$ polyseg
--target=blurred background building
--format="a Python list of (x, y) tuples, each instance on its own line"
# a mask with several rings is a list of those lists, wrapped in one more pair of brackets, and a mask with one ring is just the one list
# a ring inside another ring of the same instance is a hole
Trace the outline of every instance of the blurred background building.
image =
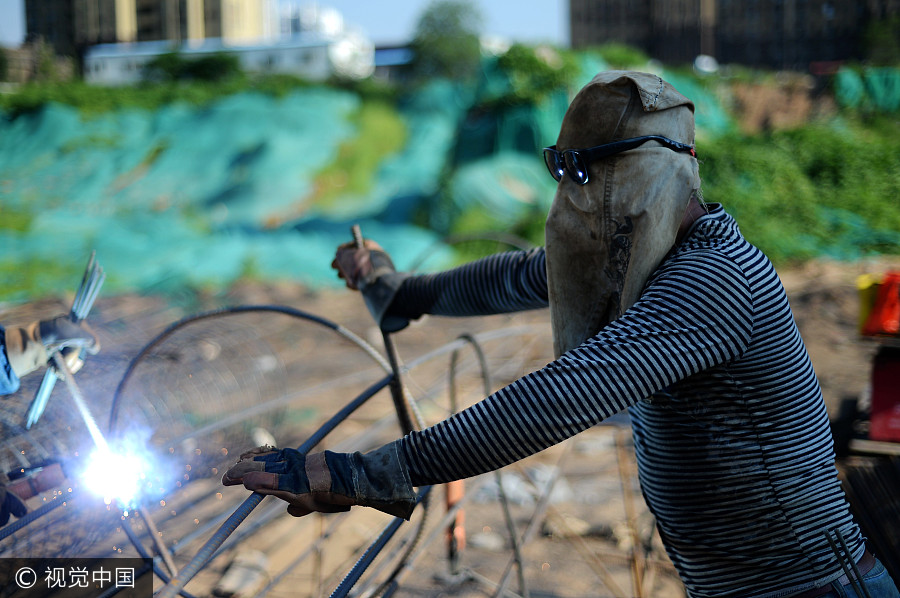
[(189, 58), (225, 52), (236, 56), (245, 71), (289, 73), (320, 81), (332, 75), (360, 78), (370, 76), (374, 68), (374, 45), (357, 31), (346, 26), (340, 12), (313, 4), (272, 0), (25, 0), (26, 39), (50, 45), (57, 55), (73, 57), (88, 82), (106, 84), (134, 83), (140, 79), (143, 65), (160, 54), (177, 51)]
[(221, 38), (227, 43), (255, 42), (276, 38), (278, 31), (278, 3), (274, 0), (25, 0), (26, 39), (41, 38), (49, 42), (60, 55), (80, 55), (87, 46), (105, 43), (121, 43), (151, 41), (182, 41)]
[[(346, 26), (341, 13), (304, 0), (25, 0), (26, 44), (45, 43), (58, 56), (71, 57), (74, 71), (82, 70), (90, 79), (92, 69), (103, 68), (87, 63), (101, 55), (104, 61), (119, 61), (132, 71), (149, 55), (174, 49), (203, 53), (227, 50), (242, 54), (242, 65), (249, 70), (268, 70), (321, 78), (320, 71), (310, 67), (331, 52), (341, 60), (375, 62), (375, 49), (363, 35)], [(734, 64), (821, 74), (832, 72), (844, 61), (866, 59), (867, 31), (873, 23), (900, 18), (900, 0), (569, 0), (569, 40), (575, 50), (615, 42), (631, 45), (665, 64), (697, 64), (697, 56), (706, 58), (705, 64)], [(285, 49), (260, 53), (264, 47), (321, 45), (318, 59), (307, 51)], [(356, 76), (376, 72), (373, 64), (345, 67)], [(11, 71), (28, 58), (10, 55)], [(109, 65), (106, 82), (115, 82), (114, 67)], [(394, 57), (403, 47), (390, 48)]]
[(863, 58), (865, 30), (871, 22), (900, 14), (900, 0), (569, 0), (570, 10), (571, 43), (573, 48), (582, 48), (610, 42), (619, 42), (639, 48), (652, 57), (669, 64), (690, 63), (699, 55), (713, 56), (719, 63), (731, 63), (762, 67), (805, 71), (814, 63), (859, 59)]

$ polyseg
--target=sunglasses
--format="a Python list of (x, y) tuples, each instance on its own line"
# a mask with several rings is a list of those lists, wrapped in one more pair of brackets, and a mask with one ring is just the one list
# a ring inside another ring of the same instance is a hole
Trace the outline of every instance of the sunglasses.
[(613, 142), (586, 149), (558, 151), (555, 145), (543, 149), (544, 162), (553, 177), (558, 183), (562, 178), (564, 173), (568, 173), (571, 179), (581, 186), (588, 182), (587, 165), (592, 161), (607, 157), (636, 148), (649, 141), (657, 141), (665, 147), (677, 152), (687, 152), (696, 158), (696, 153), (693, 145), (679, 142), (660, 135), (647, 135)]

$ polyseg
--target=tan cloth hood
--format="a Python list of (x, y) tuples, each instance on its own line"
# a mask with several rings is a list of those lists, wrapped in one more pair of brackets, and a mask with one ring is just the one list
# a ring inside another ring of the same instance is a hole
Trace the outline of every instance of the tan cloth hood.
[[(675, 242), (676, 234), (693, 191), (700, 187), (697, 159), (687, 153), (675, 152), (651, 140), (638, 148), (590, 163), (588, 184), (579, 185), (565, 175), (561, 178), (546, 223), (546, 247), (551, 317), (555, 352), (558, 356), (582, 343), (623, 313), (638, 299), (649, 277)], [(647, 135), (661, 135), (682, 143), (694, 143), (694, 104), (655, 74), (608, 70), (597, 75), (574, 98), (564, 118), (556, 145), (558, 150), (585, 149), (615, 141)]]

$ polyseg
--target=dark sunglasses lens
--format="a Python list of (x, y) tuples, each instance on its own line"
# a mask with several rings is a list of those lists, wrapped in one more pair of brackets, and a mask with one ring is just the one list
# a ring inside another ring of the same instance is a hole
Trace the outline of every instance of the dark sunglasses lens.
[(576, 152), (572, 151), (568, 151), (564, 154), (566, 167), (570, 175), (578, 184), (583, 185), (587, 182), (588, 177), (587, 173), (586, 166)]
[(545, 149), (543, 152), (545, 163), (552, 177), (558, 182), (560, 181), (564, 173), (564, 165), (559, 153), (551, 149)]

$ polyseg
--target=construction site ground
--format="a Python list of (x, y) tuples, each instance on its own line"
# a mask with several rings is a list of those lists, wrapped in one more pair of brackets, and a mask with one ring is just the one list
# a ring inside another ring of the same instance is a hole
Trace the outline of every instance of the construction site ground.
[[(467, 480), (463, 510), (465, 545), (452, 562), (444, 532), (445, 488), (434, 488), (424, 533), (411, 549), (409, 566), (401, 574), (395, 596), (493, 596), (501, 583), (513, 594), (536, 597), (635, 596), (681, 597), (685, 593), (661, 546), (640, 495), (626, 418), (602, 425), (498, 473)], [(241, 397), (218, 404), (210, 399), (240, 394), (247, 377), (241, 374), (241, 355), (266, 365), (266, 350), (278, 355), (276, 388), (262, 377), (253, 383), (254, 392), (292, 394), (304, 385), (328, 387), (302, 399), (302, 409), (287, 401), (269, 432), (281, 446), (292, 446), (379, 376), (372, 357), (326, 330), (297, 335), (274, 314), (252, 314), (237, 327), (235, 346), (196, 347), (212, 364), (226, 350), (234, 350), (229, 371), (191, 372), (189, 384), (178, 387), (201, 396), (192, 417), (220, 418), (240, 404)], [(342, 325), (381, 351), (382, 341), (358, 295), (347, 290), (312, 292), (291, 284), (244, 284), (220, 295), (181, 300), (149, 296), (100, 297), (89, 320), (103, 343), (101, 354), (90, 358), (77, 378), (102, 428), (106, 431), (116, 386), (141, 349), (169, 325), (192, 313), (233, 305), (280, 305), (299, 309)], [(241, 526), (257, 527), (231, 544), (186, 586), (195, 597), (222, 593), (222, 579), (236, 555), (263, 555), (262, 570), (250, 594), (276, 597), (328, 595), (391, 518), (373, 511), (356, 509), (349, 515), (313, 516), (299, 519), (286, 516), (281, 502), (270, 498)], [(832, 415), (843, 398), (865, 395), (874, 346), (859, 338), (857, 276), (898, 267), (900, 260), (882, 259), (851, 264), (820, 261), (780, 272)], [(546, 312), (537, 312), (469, 319), (426, 317), (393, 337), (402, 362), (408, 364), (465, 335), (512, 329), (515, 334), (483, 342), (494, 389), (550, 360), (550, 331)], [(0, 554), (19, 556), (99, 556), (136, 554), (120, 527), (131, 523), (151, 552), (155, 549), (143, 521), (126, 522), (116, 508), (82, 495), (58, 511), (78, 509), (77, 524), (61, 515), (40, 524), (42, 533), (13, 537), (0, 544)], [(185, 474), (186, 483), (151, 509), (164, 544), (178, 544), (170, 565), (182, 568), (211, 533), (190, 537), (193, 530), (231, 510), (247, 495), (242, 488), (224, 488), (218, 483), (219, 463), (204, 475)], [(387, 390), (353, 415), (322, 445), (326, 448), (364, 450), (399, 435)], [(411, 368), (404, 378), (409, 395), (424, 398), (418, 406), (425, 423), (434, 423), (452, 411), (446, 400), (452, 354), (447, 352)], [(84, 425), (62, 388), (57, 389), (43, 419), (30, 434), (37, 438), (42, 427), (57, 440), (62, 453), (84, 444)], [(157, 405), (149, 415), (140, 409), (144, 388), (126, 391), (116, 426), (143, 417), (175, 429), (180, 411)], [(3, 308), (0, 319), (7, 326), (67, 311), (71, 295)], [(484, 390), (469, 344), (462, 343), (455, 385), (464, 404)], [(8, 436), (33, 395), (40, 376), (0, 404)], [(383, 576), (410, 542), (405, 533), (416, 526), (407, 523), (363, 578)], [(150, 377), (168, 377), (164, 366), (136, 373), (132, 386), (150, 385)], [(68, 488), (33, 498), (28, 505), (34, 510)], [(509, 509), (508, 517), (496, 489), (499, 476)], [(377, 374), (356, 382), (355, 376), (374, 369)], [(512, 542), (508, 521), (512, 521), (519, 542)], [(155, 433), (183, 439), (171, 429)], [(235, 447), (222, 464), (236, 458)], [(518, 543), (521, 567), (514, 562)], [(302, 414), (315, 411), (309, 422)]]

